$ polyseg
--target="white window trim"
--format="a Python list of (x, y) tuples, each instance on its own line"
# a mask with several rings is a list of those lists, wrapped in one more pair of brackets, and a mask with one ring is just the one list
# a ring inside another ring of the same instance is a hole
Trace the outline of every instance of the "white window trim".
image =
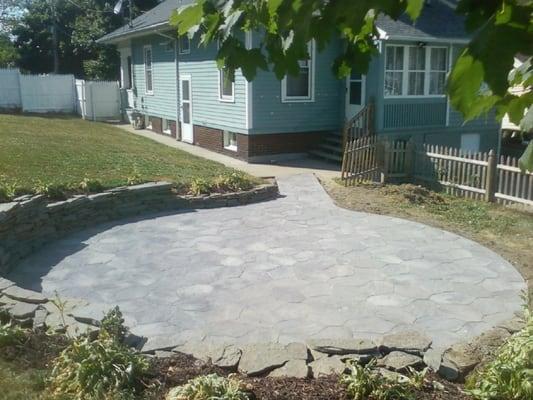
[(226, 145), (226, 135), (232, 134), (236, 136), (237, 134), (234, 132), (225, 131), (223, 135), (224, 145), (224, 149), (236, 152), (238, 150), (237, 145)]
[(188, 41), (189, 45), (189, 47), (187, 50), (183, 50), (181, 44), (181, 38), (178, 38), (178, 42), (179, 54), (181, 55), (185, 55), (190, 54), (191, 40), (188, 35), (184, 35), (183, 37), (186, 37)]
[(287, 77), (284, 77), (281, 83), (281, 99), (282, 103), (309, 103), (315, 101), (315, 77), (316, 55), (316, 50), (315, 41), (313, 40), (309, 43), (310, 49), (309, 53), (311, 57), (310, 69), (309, 90), (309, 96), (287, 96)]
[[(154, 93), (154, 70), (153, 53), (152, 46), (150, 45), (146, 45), (144, 46), (143, 47), (143, 60), (144, 76), (145, 90), (145, 94), (149, 95), (153, 95)], [(151, 82), (152, 90), (147, 90), (147, 81), (146, 60), (146, 51), (150, 49), (151, 59)]]
[(224, 95), (222, 90), (222, 86), (223, 74), (224, 70), (219, 68), (218, 73), (218, 93), (219, 101), (222, 102), (231, 103), (235, 103), (235, 81), (232, 82), (232, 95), (230, 96)]
[[(387, 70), (387, 59), (386, 61), (388, 47), (404, 47), (404, 53), (402, 77), (402, 95), (391, 95), (385, 94), (385, 82), (383, 86), (384, 99), (405, 99), (428, 98), (446, 98), (446, 94), (429, 94), (429, 84), (431, 68), (430, 59), (431, 49), (438, 48), (442, 48), (446, 49), (447, 65), (450, 57), (450, 51), (448, 46), (424, 46), (426, 50), (426, 55), (424, 77), (424, 95), (408, 95), (408, 81), (409, 71), (408, 67), (409, 57), (409, 47), (418, 47), (415, 45), (386, 44), (384, 53), (385, 55), (383, 82), (385, 81), (386, 72), (391, 71), (399, 71), (397, 70)], [(450, 73), (446, 70), (446, 74)]]

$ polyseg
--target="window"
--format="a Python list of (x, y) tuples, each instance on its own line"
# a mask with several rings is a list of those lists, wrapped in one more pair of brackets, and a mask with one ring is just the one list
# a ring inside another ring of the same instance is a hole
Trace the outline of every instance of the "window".
[(385, 79), (384, 92), (386, 97), (405, 96), (443, 96), (445, 92), (445, 85), (447, 70), (447, 48), (443, 47), (419, 46), (407, 46), (387, 45), (385, 56)]
[(144, 49), (144, 58), (145, 80), (145, 92), (148, 94), (153, 94), (153, 81), (152, 58), (152, 50), (151, 46), (146, 46)]
[(237, 151), (237, 138), (236, 133), (232, 132), (224, 131), (224, 148), (229, 150), (236, 151)]
[(127, 73), (127, 82), (126, 89), (131, 89), (132, 87), (133, 78), (132, 75), (132, 57), (128, 55), (126, 63)]
[(152, 123), (151, 119), (149, 115), (145, 115), (145, 129), (152, 129)]
[(461, 150), (465, 151), (466, 152), (471, 152), (475, 153), (479, 152), (480, 146), (480, 134), (476, 133), (472, 133), (468, 134), (462, 134), (461, 137)]
[(219, 101), (234, 102), (234, 82), (232, 81), (227, 69), (223, 68), (224, 69), (219, 70)]
[(363, 78), (361, 74), (353, 71), (352, 71), (350, 76), (349, 85), (349, 104), (354, 105), (362, 105)]
[(189, 54), (190, 52), (190, 39), (187, 34), (182, 36), (180, 36), (179, 41), (179, 54)]
[(300, 70), (297, 76), (287, 75), (282, 82), (282, 101), (287, 102), (310, 101), (314, 101), (314, 43), (310, 42), (308, 46), (308, 51), (310, 58), (305, 60), (299, 60), (299, 64)]
[(169, 41), (164, 42), (164, 46), (165, 52), (174, 52), (174, 43), (176, 43), (172, 40), (167, 40)]
[(162, 120), (162, 129), (163, 133), (170, 134), (171, 134), (171, 130), (170, 121), (164, 118)]

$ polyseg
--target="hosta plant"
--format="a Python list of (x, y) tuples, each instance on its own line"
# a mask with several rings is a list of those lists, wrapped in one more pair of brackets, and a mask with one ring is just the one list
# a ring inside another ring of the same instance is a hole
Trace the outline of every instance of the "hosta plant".
[(165, 400), (249, 400), (250, 398), (243, 389), (242, 382), (231, 376), (227, 378), (219, 376), (215, 374), (211, 374), (206, 376), (200, 376), (192, 379), (184, 385), (171, 389), (166, 396)]
[(525, 311), (525, 328), (511, 336), (508, 340), (499, 350), (492, 361), (470, 376), (467, 382), (468, 393), (477, 400), (514, 400), (533, 399), (533, 317), (530, 311)]
[(0, 324), (0, 348), (13, 345), (20, 344), (24, 340), (25, 336), (24, 330), (17, 326), (10, 323), (4, 324)]

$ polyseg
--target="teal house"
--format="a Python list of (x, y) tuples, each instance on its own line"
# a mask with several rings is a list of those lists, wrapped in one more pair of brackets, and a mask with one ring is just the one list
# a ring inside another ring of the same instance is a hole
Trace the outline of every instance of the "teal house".
[[(339, 160), (341, 149), (341, 137), (344, 124), (367, 107), (372, 107), (372, 119), (369, 123), (376, 134), (428, 143), (453, 146), (472, 151), (484, 151), (498, 146), (499, 126), (492, 115), (465, 123), (458, 112), (453, 110), (445, 93), (445, 82), (453, 61), (469, 39), (464, 29), (464, 21), (453, 12), (454, 0), (435, 0), (428, 2), (415, 25), (406, 17), (396, 21), (382, 16), (378, 22), (379, 55), (374, 58), (366, 76), (355, 74), (344, 80), (337, 79), (332, 72), (331, 65), (343, 45), (341, 38), (320, 52), (310, 43), (310, 59), (301, 61), (300, 76), (289, 76), (279, 82), (273, 72), (260, 71), (253, 81), (249, 83), (238, 70), (234, 82), (229, 84), (215, 64), (216, 44), (207, 47), (198, 47), (196, 38), (177, 37), (167, 20), (174, 9), (188, 5), (193, 0), (166, 0), (121, 28), (102, 37), (98, 42), (116, 45), (121, 57), (121, 83), (127, 115), (141, 115), (147, 128), (189, 143), (249, 161), (273, 158), (278, 155), (310, 152), (334, 160)], [(258, 33), (246, 33), (245, 44), (252, 47), (261, 41)]]

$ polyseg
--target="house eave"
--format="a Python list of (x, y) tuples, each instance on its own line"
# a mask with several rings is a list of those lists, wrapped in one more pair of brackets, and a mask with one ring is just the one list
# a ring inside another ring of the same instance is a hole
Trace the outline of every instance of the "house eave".
[(109, 44), (113, 45), (125, 40), (134, 38), (146, 35), (148, 33), (156, 33), (168, 29), (169, 25), (167, 21), (157, 24), (151, 25), (147, 27), (127, 32), (122, 33), (108, 38), (103, 37), (96, 40), (97, 43), (104, 44)]
[(384, 32), (386, 34), (382, 35), (380, 31), (380, 39), (388, 41), (408, 41), (440, 43), (445, 43), (450, 44), (448, 43), (461, 44), (468, 44), (471, 40), (467, 38), (449, 38), (443, 37), (421, 36), (412, 36), (388, 35)]

